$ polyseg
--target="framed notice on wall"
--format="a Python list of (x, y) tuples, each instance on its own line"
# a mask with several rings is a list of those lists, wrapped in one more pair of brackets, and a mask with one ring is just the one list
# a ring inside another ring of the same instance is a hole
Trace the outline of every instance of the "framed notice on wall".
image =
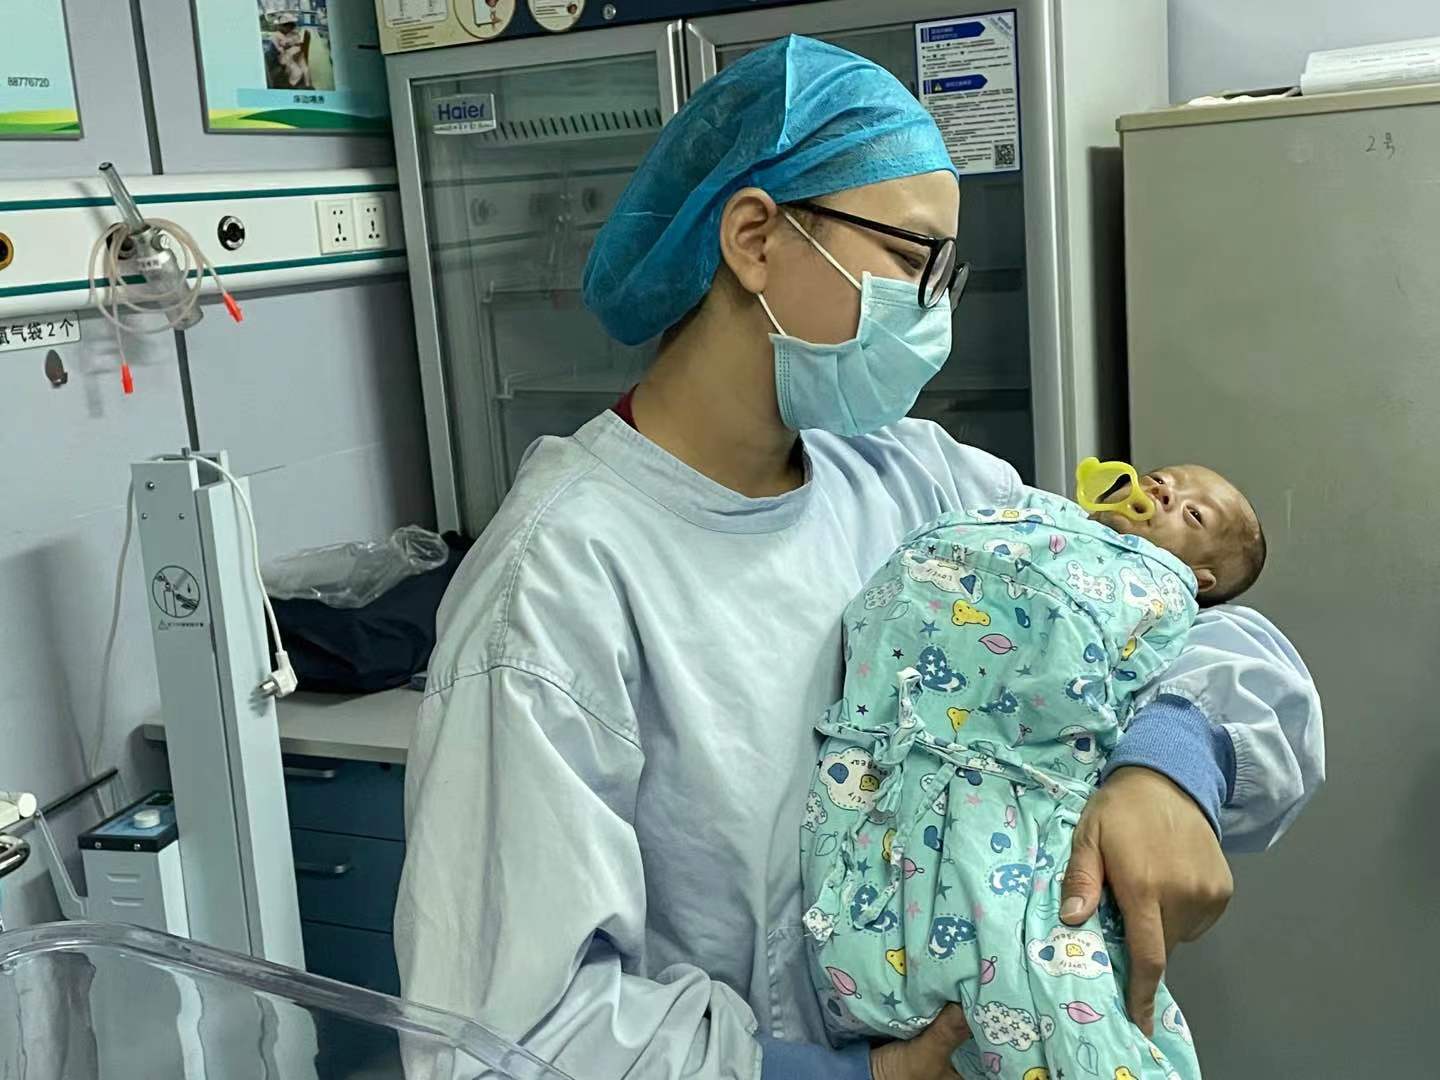
[(82, 134), (62, 0), (6, 0), (0, 7), (0, 27), (6, 40), (0, 51), (0, 138), (51, 139), (79, 139)]
[(374, 134), (389, 131), (388, 97), (373, 5), (352, 0), (193, 0), (207, 131), (222, 133)]

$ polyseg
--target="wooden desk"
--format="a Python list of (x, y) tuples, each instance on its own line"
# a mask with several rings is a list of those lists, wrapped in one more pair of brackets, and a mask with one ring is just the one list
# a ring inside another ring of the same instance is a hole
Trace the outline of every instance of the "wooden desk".
[[(353, 696), (299, 692), (276, 703), (282, 753), (288, 754), (404, 765), (423, 694), (408, 688), (400, 688), (379, 693)], [(143, 725), (144, 737), (152, 741), (165, 742), (164, 726), (158, 719)]]

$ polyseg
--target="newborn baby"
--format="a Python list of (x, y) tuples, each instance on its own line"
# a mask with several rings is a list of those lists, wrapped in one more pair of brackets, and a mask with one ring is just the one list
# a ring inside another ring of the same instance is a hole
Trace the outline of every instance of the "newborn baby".
[(1072, 501), (1033, 491), (1018, 505), (951, 513), (912, 534), (846, 610), (844, 696), (817, 725), (828, 736), (808, 799), (802, 846), (813, 973), (834, 1035), (912, 1037), (951, 1000), (964, 1006), (974, 1037), (955, 1057), (965, 1080), (1168, 1080), (1200, 1077), (1188, 1028), (1165, 987), (1160, 988), (1154, 1041), (1129, 1022), (1123, 1007), (1124, 933), (1110, 903), (1080, 928), (1059, 923), (1061, 883), (1075, 825), (1138, 701), (1180, 654), (1199, 605), (1232, 600), (1252, 584), (1263, 566), (1266, 545), (1254, 509), (1236, 488), (1208, 468), (1181, 466), (1152, 471), (1139, 482), (1156, 507), (1153, 517), (1139, 523), (1112, 511), (1089, 516)]
[[(1232, 600), (1253, 585), (1263, 567), (1266, 555), (1265, 539), (1256, 514), (1248, 499), (1225, 478), (1204, 466), (1184, 465), (1154, 470), (1142, 477), (1140, 487), (1156, 507), (1152, 519), (1137, 522), (1113, 510), (1089, 515), (1116, 532), (1142, 538), (1176, 556), (1188, 566), (1197, 579), (1197, 599), (1201, 608)], [(1122, 481), (1113, 489), (1116, 499), (1128, 495), (1128, 481)]]

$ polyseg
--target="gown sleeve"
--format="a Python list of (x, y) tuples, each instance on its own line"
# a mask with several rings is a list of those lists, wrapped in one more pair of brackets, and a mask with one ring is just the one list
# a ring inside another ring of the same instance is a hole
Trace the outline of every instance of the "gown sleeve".
[[(759, 1077), (763, 1053), (754, 1016), (739, 994), (690, 965), (676, 965), (645, 979), (646, 870), (632, 823), (644, 754), (624, 728), (588, 712), (554, 676), (536, 668), (497, 666), (458, 678), (425, 698), (407, 769), (407, 857), (395, 917), (395, 940), (405, 997), (470, 1017), (572, 1075), (603, 1080), (636, 1076), (712, 1080)], [(808, 1047), (787, 1075), (868, 1078), (868, 1057)], [(788, 1045), (772, 1044), (764, 1056), (787, 1061)]]

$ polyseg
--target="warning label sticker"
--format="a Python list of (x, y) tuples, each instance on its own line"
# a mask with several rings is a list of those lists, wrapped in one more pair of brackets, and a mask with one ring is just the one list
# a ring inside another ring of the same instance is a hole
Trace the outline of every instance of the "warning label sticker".
[(1015, 11), (1002, 12), (915, 24), (918, 96), (939, 127), (953, 162), (962, 175), (1017, 171), (1021, 168), (1018, 60)]

